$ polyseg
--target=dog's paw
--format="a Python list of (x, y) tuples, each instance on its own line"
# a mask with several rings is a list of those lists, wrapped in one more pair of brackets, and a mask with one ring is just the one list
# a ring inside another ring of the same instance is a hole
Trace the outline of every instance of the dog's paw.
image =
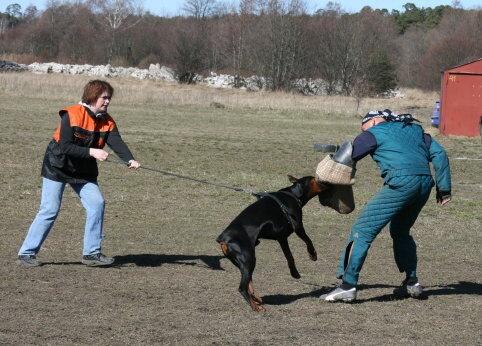
[(292, 277), (296, 279), (302, 278), (301, 277), (301, 276), (297, 270), (291, 270), (290, 272)]
[(266, 310), (267, 309), (259, 305), (255, 305), (254, 308), (252, 305), (252, 310), (258, 312), (265, 312)]

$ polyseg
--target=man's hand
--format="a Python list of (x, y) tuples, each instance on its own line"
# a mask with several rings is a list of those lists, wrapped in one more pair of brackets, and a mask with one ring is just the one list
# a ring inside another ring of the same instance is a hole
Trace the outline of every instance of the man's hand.
[(443, 206), (449, 202), (450, 200), (451, 202), (451, 197), (449, 197), (451, 196), (447, 197), (443, 199), (442, 198), (441, 205)]
[(442, 207), (443, 206), (449, 202), (450, 200), (451, 202), (451, 191), (442, 191), (437, 188), (439, 187), (436, 187), (436, 199), (437, 203), (441, 203)]

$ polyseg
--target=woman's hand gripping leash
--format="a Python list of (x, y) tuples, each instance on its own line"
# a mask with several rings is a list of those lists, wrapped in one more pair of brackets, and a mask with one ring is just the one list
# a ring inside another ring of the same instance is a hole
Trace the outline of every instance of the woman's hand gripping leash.
[[(106, 151), (102, 149), (90, 148), (89, 151), (90, 156), (93, 157), (102, 162), (104, 161), (108, 161), (109, 153)], [(119, 159), (119, 162), (127, 165), (129, 169), (133, 169), (131, 168), (137, 169), (141, 167), (140, 163), (133, 159), (132, 159), (127, 162), (123, 161)]]
[(142, 166), (139, 164), (141, 163), (139, 163), (135, 160), (130, 160), (127, 164), (129, 169), (133, 169), (131, 168), (137, 169)]

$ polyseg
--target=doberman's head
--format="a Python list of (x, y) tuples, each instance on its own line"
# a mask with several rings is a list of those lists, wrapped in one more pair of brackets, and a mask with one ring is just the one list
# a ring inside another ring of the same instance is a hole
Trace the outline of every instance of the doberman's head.
[(330, 185), (326, 184), (319, 184), (315, 179), (315, 177), (311, 176), (306, 176), (299, 179), (295, 178), (294, 176), (288, 175), (288, 178), (293, 185), (290, 189), (300, 200), (302, 205), (304, 205), (311, 199), (315, 196), (319, 195), (330, 188)]

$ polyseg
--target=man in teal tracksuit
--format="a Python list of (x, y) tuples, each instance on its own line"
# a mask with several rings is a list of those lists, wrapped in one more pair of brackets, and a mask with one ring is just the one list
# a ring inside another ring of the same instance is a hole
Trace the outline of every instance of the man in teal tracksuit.
[[(432, 187), (436, 185), (437, 191), (436, 198), (443, 206), (451, 200), (451, 179), (449, 162), (445, 150), (418, 125), (414, 124), (415, 119), (409, 114), (396, 115), (389, 110), (369, 112), (362, 121), (362, 133), (356, 137), (353, 143), (352, 160), (355, 162), (370, 154), (381, 170), (381, 176), (384, 180), (384, 185), (380, 192), (372, 198), (364, 208), (355, 222), (341, 257), (337, 278), (342, 279), (342, 284), (332, 291), (319, 297), (326, 301), (336, 301), (351, 302), (356, 299), (356, 287), (361, 270), (371, 244), (382, 229), (389, 223), (390, 234), (393, 240), (393, 250), (397, 268), (406, 275), (401, 287), (394, 290), (395, 295), (418, 297), (422, 292), (422, 288), (417, 279), (417, 263), (416, 244), (410, 234), (410, 230), (430, 195)], [(430, 170), (430, 161), (435, 172), (435, 183)]]

